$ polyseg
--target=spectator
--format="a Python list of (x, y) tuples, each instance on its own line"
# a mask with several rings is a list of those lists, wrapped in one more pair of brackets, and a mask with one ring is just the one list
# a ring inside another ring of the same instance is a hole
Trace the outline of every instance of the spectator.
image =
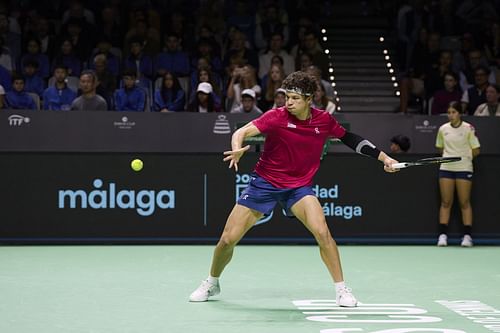
[(500, 116), (500, 106), (499, 102), (500, 92), (500, 86), (495, 84), (490, 84), (486, 89), (486, 103), (480, 104), (476, 109), (473, 116)]
[(190, 71), (190, 66), (188, 54), (182, 51), (180, 46), (181, 40), (178, 36), (173, 33), (169, 33), (165, 35), (164, 43), (165, 41), (165, 47), (164, 51), (159, 54), (156, 58), (155, 69), (156, 67), (156, 73), (161, 76), (168, 71), (174, 74), (179, 77), (184, 76), (188, 76)]
[(47, 55), (41, 53), (41, 45), (39, 40), (35, 38), (29, 38), (27, 44), (27, 49), (26, 47), (27, 52), (21, 57), (20, 64), (20, 68), (24, 64), (26, 60), (35, 60), (38, 64), (38, 68), (39, 76), (43, 78), (48, 78), (50, 69), (49, 60)]
[(271, 66), (271, 60), (273, 56), (280, 56), (283, 62), (283, 68), (285, 75), (287, 75), (294, 71), (295, 67), (294, 59), (284, 48), (284, 40), (283, 35), (279, 32), (275, 32), (271, 34), (269, 41), (269, 48), (268, 46), (267, 51), (259, 56), (259, 78), (263, 79), (262, 78), (268, 73)]
[(321, 70), (318, 66), (312, 65), (305, 70), (305, 72), (311, 75), (316, 78), (317, 81), (321, 83), (324, 89), (326, 96), (329, 100), (333, 101), (335, 97), (335, 94), (332, 85), (327, 81), (323, 79), (322, 80), (322, 75)]
[(231, 113), (248, 113), (261, 114), (263, 113), (261, 109), (259, 109), (256, 105), (256, 94), (254, 90), (250, 89), (246, 89), (242, 91), (241, 96), (241, 105), (231, 110)]
[(418, 36), (422, 23), (422, 17), (419, 10), (414, 4), (410, 4), (409, 1), (402, 1), (402, 4), (397, 14), (397, 45), (398, 51), (397, 53), (400, 59), (399, 64), (400, 69), (404, 72), (407, 70), (410, 63), (410, 58)]
[(106, 101), (107, 105), (111, 107), (113, 99), (113, 94), (117, 87), (117, 78), (113, 74), (108, 68), (106, 55), (102, 54), (97, 54), (94, 59), (95, 74), (98, 80), (97, 81), (96, 90), (97, 94), (103, 97)]
[[(488, 67), (487, 59), (482, 55), (481, 51), (477, 49), (473, 49), (468, 52), (466, 60), (467, 60), (464, 69), (460, 73), (460, 85), (463, 91), (465, 91), (470, 88), (474, 85), (474, 73), (475, 69), (479, 66)], [(493, 72), (490, 71), (488, 78), (488, 82), (492, 83), (496, 83), (496, 78)]]
[(406, 136), (402, 135), (397, 135), (393, 137), (390, 139), (391, 145), (390, 147), (391, 153), (406, 153), (410, 149), (411, 145), (410, 139)]
[[(84, 20), (76, 18), (70, 18), (67, 22), (65, 27), (62, 28), (62, 36), (63, 40), (68, 40), (71, 42), (74, 53), (82, 63), (87, 61), (92, 48), (94, 37), (88, 32), (84, 32), (84, 27), (86, 26), (86, 22)], [(76, 75), (74, 72), (72, 75)]]
[(95, 65), (92, 59), (98, 54), (104, 55), (106, 58), (106, 66), (108, 70), (113, 76), (118, 77), (120, 73), (120, 66), (121, 58), (112, 52), (113, 47), (112, 42), (106, 37), (101, 37), (98, 41), (94, 50), (91, 55), (90, 68), (91, 69), (95, 70)]
[(452, 58), (452, 54), (449, 50), (444, 50), (440, 52), (439, 61), (437, 65), (426, 69), (424, 80), (425, 94), (424, 98), (429, 98), (433, 96), (435, 92), (439, 90), (444, 89), (444, 75), (452, 70), (451, 64)]
[(0, 84), (4, 89), (6, 91), (10, 91), (12, 88), (12, 83), (11, 72), (7, 70), (1, 65), (0, 66)]
[(228, 85), (227, 92), (226, 110), (231, 110), (235, 108), (240, 105), (241, 101), (241, 92), (245, 89), (253, 89), (256, 93), (257, 96), (260, 96), (262, 88), (258, 84), (254, 69), (251, 65), (246, 65), (242, 67), (237, 67), (233, 70), (230, 81)]
[(144, 41), (139, 36), (130, 38), (129, 43), (130, 47), (129, 54), (124, 61), (124, 68), (135, 68), (137, 78), (148, 77), (146, 78), (152, 79), (154, 75), (153, 74), (153, 63), (152, 58), (144, 53)]
[(305, 52), (299, 56), (299, 60), (297, 65), (296, 70), (305, 71), (307, 70), (307, 68), (313, 65), (312, 58), (313, 57), (309, 54)]
[(13, 60), (18, 58), (21, 54), (21, 37), (20, 33), (12, 30), (9, 24), (10, 18), (4, 13), (0, 13), (0, 35), (4, 41), (4, 45), (9, 49), (11, 56)]
[(58, 110), (67, 111), (71, 109), (71, 105), (77, 96), (75, 91), (71, 90), (66, 84), (66, 80), (68, 76), (68, 68), (63, 65), (57, 65), (54, 70), (54, 74), (55, 82), (54, 86), (49, 87), (44, 91), (43, 96), (43, 110)]
[[(288, 23), (282, 19), (279, 7), (275, 4), (271, 3), (265, 9), (260, 23), (256, 25), (255, 38), (255, 44), (258, 49), (262, 50), (267, 48), (270, 49), (270, 45), (268, 41), (272, 42), (273, 37), (277, 35), (281, 36), (282, 40), (281, 41), (282, 46), (287, 45), (289, 40), (289, 30)], [(285, 67), (286, 71), (289, 68)], [(264, 73), (268, 72), (266, 70)]]
[(279, 65), (272, 65), (268, 73), (263, 81), (262, 86), (263, 93), (260, 101), (259, 102), (259, 107), (263, 110), (269, 110), (274, 103), (275, 93), (277, 89), (281, 87), (282, 83), (286, 76), (284, 72), (283, 67)]
[(332, 114), (336, 112), (336, 106), (331, 100), (327, 98), (326, 93), (324, 87), (321, 83), (318, 82), (318, 86), (312, 100), (312, 106), (318, 109), (323, 110), (329, 113), (330, 114)]
[(13, 61), (9, 48), (4, 45), (4, 39), (1, 35), (0, 38), (0, 65), (2, 66), (10, 72), (12, 72), (14, 68), (13, 67)]
[(272, 109), (273, 109), (285, 106), (286, 100), (286, 90), (282, 88), (278, 88), (275, 93), (274, 102)]
[(112, 41), (115, 45), (121, 49), (123, 46), (123, 38), (125, 33), (122, 27), (118, 11), (114, 9), (111, 5), (106, 5), (102, 10), (99, 19), (98, 26), (98, 30), (102, 35), (105, 38)]
[(12, 76), (12, 91), (7, 92), (5, 100), (6, 107), (10, 109), (33, 110), (37, 110), (37, 106), (34, 100), (24, 89), (25, 83), (25, 79), (20, 75), (16, 74)]
[(169, 72), (165, 72), (162, 81), (161, 88), (156, 90), (154, 96), (154, 105), (153, 110), (157, 112), (177, 112), (185, 110), (186, 99), (186, 92), (182, 90), (181, 86), (178, 79), (174, 74)]
[(33, 59), (28, 59), (24, 60), (23, 67), (23, 72), (25, 80), (25, 86), (24, 88), (26, 92), (34, 93), (38, 95), (38, 96), (42, 96), (45, 89), (45, 83), (43, 79), (38, 75), (38, 63)]
[(6, 94), (5, 90), (1, 84), (0, 87), (0, 110), (3, 109), (4, 109), (5, 105), (5, 94)]
[(298, 50), (298, 56), (296, 60), (297, 61), (302, 53), (307, 53), (311, 55), (313, 64), (318, 67), (321, 71), (322, 75), (322, 79), (327, 79), (326, 73), (328, 72), (328, 68), (329, 62), (328, 56), (324, 53), (319, 43), (317, 34), (314, 30), (310, 29), (304, 33), (304, 43), (303, 48)]
[[(214, 100), (217, 105), (222, 105), (222, 95), (221, 91), (222, 83), (222, 79), (218, 75), (213, 73), (208, 63), (204, 58), (200, 58), (199, 61), (200, 65), (198, 70), (192, 72), (190, 87), (198, 87), (199, 82), (206, 82), (210, 83), (213, 89), (212, 93)], [(192, 101), (196, 96), (197, 92), (193, 89), (191, 92), (189, 100)]]
[(80, 75), (82, 67), (82, 63), (79, 57), (75, 53), (73, 49), (73, 45), (70, 39), (63, 39), (60, 46), (60, 49), (56, 55), (52, 63), (52, 71), (54, 71), (56, 67), (61, 64), (66, 66), (68, 70), (68, 76), (74, 76), (78, 77)]
[(145, 102), (146, 94), (145, 90), (141, 88), (136, 85), (136, 80), (137, 78), (135, 69), (128, 69), (123, 72), (122, 76), (123, 82), (123, 87), (114, 92), (115, 111), (130, 111), (141, 112), (145, 111)]
[(105, 99), (101, 96), (96, 93), (97, 80), (98, 80), (97, 76), (95, 72), (91, 70), (83, 70), (80, 76), (80, 85), (81, 95), (74, 100), (71, 105), (71, 110), (84, 111), (104, 111), (108, 110), (108, 105)]
[(489, 84), (488, 79), (490, 72), (488, 68), (480, 65), (475, 69), (474, 74), (475, 85), (472, 87), (464, 91), (461, 99), (462, 105), (463, 110), (470, 115), (472, 115), (479, 105), (486, 102), (486, 96), (485, 92), (486, 88)]
[(441, 89), (436, 92), (433, 97), (433, 101), (431, 110), (431, 114), (435, 115), (447, 113), (447, 110), (450, 103), (454, 101), (460, 101), (462, 93), (458, 84), (458, 77), (456, 73), (452, 72), (447, 72), (444, 76), (444, 89)]
[(150, 56), (154, 56), (161, 51), (161, 39), (159, 31), (153, 27), (150, 27), (145, 19), (138, 19), (135, 24), (127, 33), (125, 37), (125, 48), (130, 50), (130, 43), (132, 39), (139, 38), (144, 41), (144, 53)]
[[(245, 35), (245, 39), (253, 42), (255, 34), (255, 16), (253, 13), (255, 8), (253, 3), (248, 1), (243, 0), (227, 1), (226, 4), (230, 7), (226, 9), (228, 14), (227, 19), (227, 25), (236, 27), (237, 29)], [(256, 66), (258, 65), (251, 62), (252, 66)]]
[(229, 65), (230, 60), (231, 61), (243, 64), (249, 64), (254, 68), (258, 68), (258, 57), (256, 52), (249, 48), (246, 44), (246, 37), (244, 33), (238, 30), (235, 30), (232, 35), (232, 39), (230, 41), (229, 48), (225, 55), (224, 60), (224, 66), (226, 69)]
[(37, 21), (35, 34), (36, 38), (40, 41), (40, 49), (41, 53), (47, 55), (48, 58), (51, 59), (53, 58), (56, 44), (56, 38), (53, 33), (53, 29), (50, 24), (48, 20), (44, 17), (39, 17)]
[(200, 58), (206, 59), (211, 68), (211, 70), (218, 74), (222, 73), (223, 69), (222, 61), (220, 57), (215, 53), (213, 46), (214, 42), (212, 42), (206, 38), (202, 38), (198, 41), (196, 50), (192, 57), (191, 61), (191, 65), (192, 69), (198, 68), (198, 62)]
[(220, 112), (220, 106), (216, 105), (212, 95), (213, 90), (211, 84), (206, 82), (201, 82), (197, 88), (197, 93), (196, 97), (188, 106), (188, 111), (191, 112), (207, 113), (208, 112)]

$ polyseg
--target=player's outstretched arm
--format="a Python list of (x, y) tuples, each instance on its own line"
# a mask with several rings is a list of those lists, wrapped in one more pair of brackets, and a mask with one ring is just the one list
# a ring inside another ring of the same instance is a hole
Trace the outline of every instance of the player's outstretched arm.
[(251, 122), (235, 131), (232, 136), (231, 143), (232, 150), (223, 152), (225, 156), (223, 160), (225, 161), (229, 161), (229, 168), (235, 167), (235, 171), (238, 171), (238, 163), (243, 154), (251, 147), (249, 145), (242, 147), (245, 138), (253, 136), (260, 134), (260, 132), (256, 126)]
[(373, 157), (384, 163), (384, 170), (387, 172), (395, 172), (400, 170), (392, 167), (393, 163), (398, 163), (398, 161), (391, 158), (385, 152), (381, 151), (374, 146), (369, 140), (365, 139), (358, 135), (351, 132), (346, 132), (344, 136), (340, 140), (346, 145), (358, 153), (364, 155)]

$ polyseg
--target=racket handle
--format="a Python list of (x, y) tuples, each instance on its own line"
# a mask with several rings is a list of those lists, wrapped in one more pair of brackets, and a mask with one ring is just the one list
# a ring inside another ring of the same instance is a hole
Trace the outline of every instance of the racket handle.
[(401, 162), (399, 163), (395, 163), (391, 165), (393, 167), (391, 168), (398, 169), (405, 168), (409, 166), (409, 163), (405, 162)]

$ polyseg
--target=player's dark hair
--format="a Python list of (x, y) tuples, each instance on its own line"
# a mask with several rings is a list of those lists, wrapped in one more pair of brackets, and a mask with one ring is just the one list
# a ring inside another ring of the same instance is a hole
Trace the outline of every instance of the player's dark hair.
[(282, 84), (282, 88), (286, 90), (296, 91), (301, 94), (311, 96), (316, 92), (318, 82), (317, 82), (316, 78), (309, 74), (301, 71), (297, 71), (288, 75), (285, 79)]
[(461, 102), (457, 101), (453, 101), (449, 103), (449, 108), (451, 108), (455, 110), (461, 114), (463, 113), (463, 108)]

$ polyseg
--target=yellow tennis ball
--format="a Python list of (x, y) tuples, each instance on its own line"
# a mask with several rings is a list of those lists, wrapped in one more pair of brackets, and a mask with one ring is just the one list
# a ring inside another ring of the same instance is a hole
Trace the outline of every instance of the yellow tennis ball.
[(131, 167), (134, 171), (138, 171), (142, 170), (143, 166), (143, 161), (140, 159), (135, 159), (131, 161)]

